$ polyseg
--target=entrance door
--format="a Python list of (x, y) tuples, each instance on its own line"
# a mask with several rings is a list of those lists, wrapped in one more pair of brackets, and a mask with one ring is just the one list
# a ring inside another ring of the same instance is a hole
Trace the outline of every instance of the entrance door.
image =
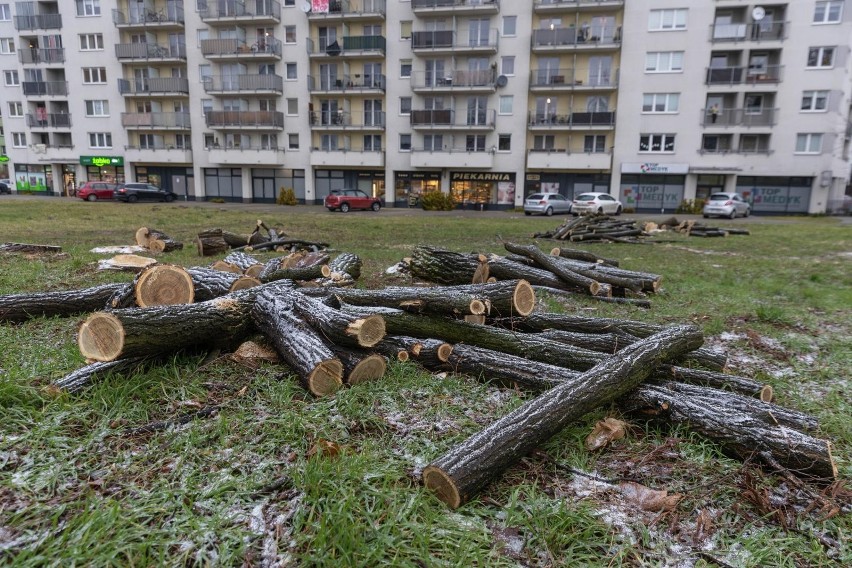
[(187, 196), (186, 185), (186, 176), (180, 175), (171, 175), (171, 187), (173, 192), (180, 196)]

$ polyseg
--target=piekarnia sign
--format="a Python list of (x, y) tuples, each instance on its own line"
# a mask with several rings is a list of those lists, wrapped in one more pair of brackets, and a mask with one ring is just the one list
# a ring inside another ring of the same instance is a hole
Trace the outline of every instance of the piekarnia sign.
[(503, 181), (514, 181), (515, 173), (509, 173), (477, 172), (451, 172), (451, 181), (494, 181), (498, 182)]

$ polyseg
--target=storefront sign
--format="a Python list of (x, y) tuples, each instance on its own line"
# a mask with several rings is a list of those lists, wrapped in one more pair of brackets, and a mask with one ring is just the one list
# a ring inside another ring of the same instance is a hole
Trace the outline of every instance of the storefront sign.
[(441, 173), (437, 171), (433, 172), (415, 171), (408, 172), (395, 172), (395, 176), (397, 180), (440, 180), (441, 176)]
[(10, 158), (6, 155), (0, 155), (0, 163), (6, 163), (10, 161)]
[(472, 181), (489, 182), (514, 181), (515, 177), (515, 173), (485, 172), (451, 172), (451, 181)]
[(80, 164), (86, 166), (106, 167), (107, 166), (123, 166), (124, 164), (123, 157), (88, 156), (80, 156)]
[(640, 163), (622, 163), (621, 173), (647, 174), (687, 174), (689, 171), (689, 165), (685, 163), (669, 163), (644, 162)]

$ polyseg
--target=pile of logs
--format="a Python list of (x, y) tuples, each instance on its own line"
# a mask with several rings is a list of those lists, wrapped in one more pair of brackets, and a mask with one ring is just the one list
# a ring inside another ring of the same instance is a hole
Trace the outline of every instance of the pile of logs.
[(591, 242), (606, 242), (635, 243), (642, 242), (640, 238), (649, 236), (641, 230), (633, 220), (623, 220), (602, 214), (597, 214), (582, 215), (567, 220), (553, 231), (533, 234), (533, 238), (544, 238), (560, 240)]
[(140, 227), (135, 234), (136, 244), (155, 253), (168, 252), (183, 249), (183, 243), (175, 240), (162, 231), (146, 227)]
[(711, 226), (692, 220), (680, 221), (676, 218), (672, 217), (658, 224), (652, 222), (648, 222), (643, 225), (643, 231), (650, 234), (657, 233), (661, 231), (671, 231), (688, 236), (703, 237), (725, 237), (730, 234), (737, 235), (749, 235), (750, 233), (747, 229), (735, 228), (722, 228)]
[(251, 252), (264, 250), (279, 252), (296, 252), (302, 250), (316, 252), (329, 248), (329, 243), (308, 241), (294, 238), (288, 238), (281, 230), (268, 227), (262, 220), (258, 220), (255, 227), (251, 233), (247, 235), (235, 233), (218, 228), (204, 230), (198, 233), (196, 239), (196, 244), (199, 256), (215, 256), (226, 252), (231, 249), (240, 251)]

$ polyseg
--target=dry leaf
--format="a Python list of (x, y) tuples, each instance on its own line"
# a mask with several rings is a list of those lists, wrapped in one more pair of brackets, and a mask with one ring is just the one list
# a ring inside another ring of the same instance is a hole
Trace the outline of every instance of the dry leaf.
[(623, 438), (626, 434), (627, 423), (614, 418), (607, 418), (604, 420), (598, 421), (593, 430), (586, 439), (586, 446), (588, 450), (596, 450), (601, 448), (613, 441)]
[(679, 494), (671, 494), (670, 496), (666, 490), (654, 490), (635, 482), (621, 482), (619, 487), (623, 495), (636, 504), (642, 509), (648, 511), (670, 511), (674, 509), (683, 496)]
[(278, 363), (280, 359), (276, 351), (270, 347), (251, 341), (246, 341), (239, 346), (234, 353), (230, 356), (233, 361), (251, 368), (255, 369), (265, 362), (270, 363)]
[(309, 450), (307, 453), (307, 457), (309, 458), (315, 455), (321, 455), (330, 457), (334, 457), (338, 456), (341, 450), (341, 446), (334, 442), (320, 438)]

